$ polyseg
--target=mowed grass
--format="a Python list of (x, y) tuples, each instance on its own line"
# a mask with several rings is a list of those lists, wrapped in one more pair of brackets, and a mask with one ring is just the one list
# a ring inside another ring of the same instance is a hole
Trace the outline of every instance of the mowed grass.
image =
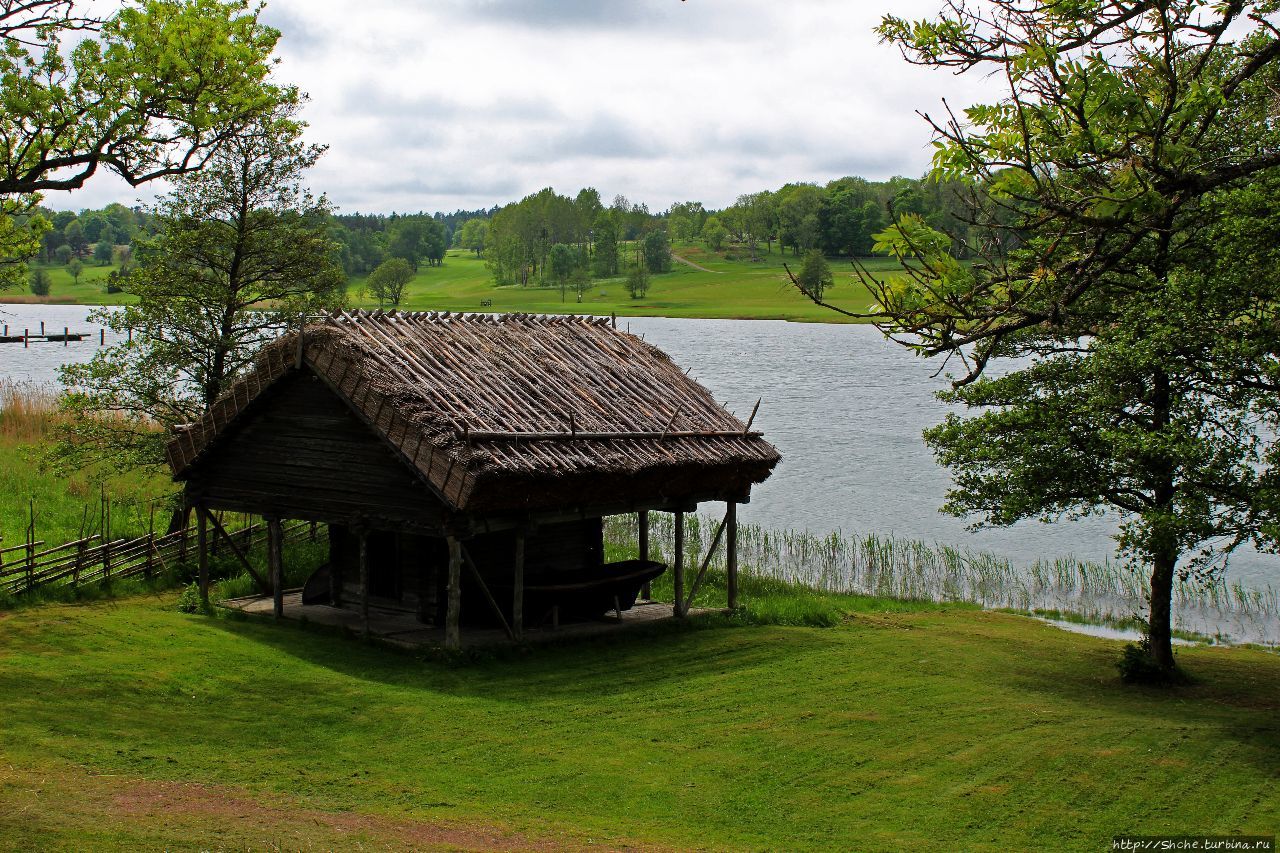
[[(849, 318), (812, 303), (792, 286), (782, 265), (786, 262), (795, 270), (799, 261), (776, 250), (761, 261), (728, 260), (698, 247), (676, 247), (678, 254), (711, 271), (704, 271), (675, 262), (670, 273), (653, 275), (647, 296), (636, 300), (628, 297), (623, 277), (593, 281), (579, 304), (570, 288), (562, 301), (558, 287), (495, 286), (484, 260), (466, 251), (450, 250), (442, 267), (422, 267), (408, 286), (400, 308), (406, 310), (513, 312), (741, 319), (778, 319), (817, 322), (842, 322)], [(828, 296), (834, 303), (853, 311), (866, 311), (873, 300), (847, 262), (832, 262), (836, 285)], [(349, 291), (353, 306), (376, 307), (377, 302), (362, 296), (363, 279), (354, 279)], [(872, 259), (871, 268), (890, 275), (897, 265), (886, 259)]]
[(1196, 683), (1170, 691), (1124, 687), (1113, 673), (1118, 646), (1006, 614), (845, 598), (843, 622), (833, 629), (751, 626), (716, 617), (696, 625), (460, 661), (425, 660), (299, 625), (180, 614), (169, 594), (103, 604), (51, 605), (0, 616), (0, 846), (7, 849), (355, 847), (567, 849), (629, 845), (707, 849), (1017, 849), (1100, 850), (1118, 833), (1275, 833), (1280, 824), (1274, 769), (1280, 765), (1280, 657), (1254, 650), (1186, 649), (1179, 658)]

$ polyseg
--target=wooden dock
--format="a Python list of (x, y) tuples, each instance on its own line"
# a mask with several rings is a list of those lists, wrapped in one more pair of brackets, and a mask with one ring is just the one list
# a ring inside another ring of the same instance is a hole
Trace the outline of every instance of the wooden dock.
[[(46, 331), (43, 321), (38, 332), (34, 332), (30, 329), (24, 328), (21, 335), (16, 334), (16, 328), (11, 331), (9, 326), (5, 325), (0, 333), (0, 344), (9, 343), (15, 344), (20, 343), (25, 347), (29, 347), (31, 343), (61, 343), (65, 346), (72, 342), (82, 342), (92, 337), (90, 333), (71, 332), (69, 327), (64, 327), (60, 333), (52, 330)], [(99, 329), (99, 346), (105, 344), (105, 330)]]

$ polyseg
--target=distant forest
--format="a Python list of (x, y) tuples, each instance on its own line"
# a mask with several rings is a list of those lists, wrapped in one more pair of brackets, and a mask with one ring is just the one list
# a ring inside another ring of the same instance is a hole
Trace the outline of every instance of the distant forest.
[[(968, 253), (967, 227), (961, 213), (960, 186), (931, 180), (895, 177), (881, 183), (846, 176), (825, 184), (799, 183), (742, 195), (726, 209), (710, 209), (696, 201), (680, 202), (658, 213), (619, 194), (606, 206), (596, 188), (585, 188), (570, 198), (547, 188), (505, 206), (449, 213), (335, 214), (331, 217), (334, 241), (347, 275), (363, 277), (391, 258), (403, 258), (414, 270), (443, 263), (447, 248), (464, 249), (484, 258), (497, 283), (526, 284), (555, 279), (617, 276), (638, 263), (657, 273), (669, 267), (668, 246), (697, 244), (745, 261), (778, 250), (800, 255), (817, 249), (829, 257), (869, 256), (873, 253), (874, 237), (894, 215), (914, 214), (955, 239), (953, 253), (962, 258)], [(150, 216), (145, 210), (112, 203), (99, 210), (42, 211), (52, 226), (44, 235), (39, 260), (49, 263), (119, 264), (125, 273), (131, 262), (133, 241), (150, 233)]]

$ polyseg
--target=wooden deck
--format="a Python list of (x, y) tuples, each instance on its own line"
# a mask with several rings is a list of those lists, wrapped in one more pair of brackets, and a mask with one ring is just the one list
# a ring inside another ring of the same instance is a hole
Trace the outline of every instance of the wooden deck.
[[(563, 623), (559, 626), (525, 627), (523, 642), (534, 643), (593, 637), (674, 618), (672, 605), (641, 600), (632, 609), (622, 612), (620, 619), (612, 615), (593, 621)], [(420, 624), (413, 614), (370, 606), (370, 635), (378, 640), (411, 649), (444, 645), (444, 627)], [(301, 590), (291, 590), (284, 594), (284, 619), (305, 619), (313, 623), (346, 628), (358, 634), (362, 629), (361, 615), (357, 610), (323, 605), (302, 605)], [(511, 642), (501, 627), (468, 627), (464, 625), (461, 630), (462, 647), (473, 648), (507, 644)], [(271, 617), (274, 603), (269, 595), (222, 600), (221, 606), (256, 616)], [(692, 616), (715, 612), (708, 609), (694, 609), (688, 614)]]

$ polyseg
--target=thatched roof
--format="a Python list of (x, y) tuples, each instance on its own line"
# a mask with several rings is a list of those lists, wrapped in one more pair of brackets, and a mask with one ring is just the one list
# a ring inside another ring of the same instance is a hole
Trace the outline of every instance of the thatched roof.
[(169, 463), (178, 478), (198, 462), (230, 424), (276, 381), (301, 365), (315, 372), (403, 457), (452, 508), (466, 512), (492, 512), (664, 497), (674, 499), (717, 492), (740, 494), (767, 477), (780, 458), (775, 448), (718, 404), (707, 390), (686, 375), (666, 354), (631, 334), (618, 331), (607, 319), (513, 315), (504, 316), (356, 311), (337, 313), (299, 333), (288, 334), (261, 350), (254, 370), (225, 393), (198, 423), (178, 435), (168, 446)]

